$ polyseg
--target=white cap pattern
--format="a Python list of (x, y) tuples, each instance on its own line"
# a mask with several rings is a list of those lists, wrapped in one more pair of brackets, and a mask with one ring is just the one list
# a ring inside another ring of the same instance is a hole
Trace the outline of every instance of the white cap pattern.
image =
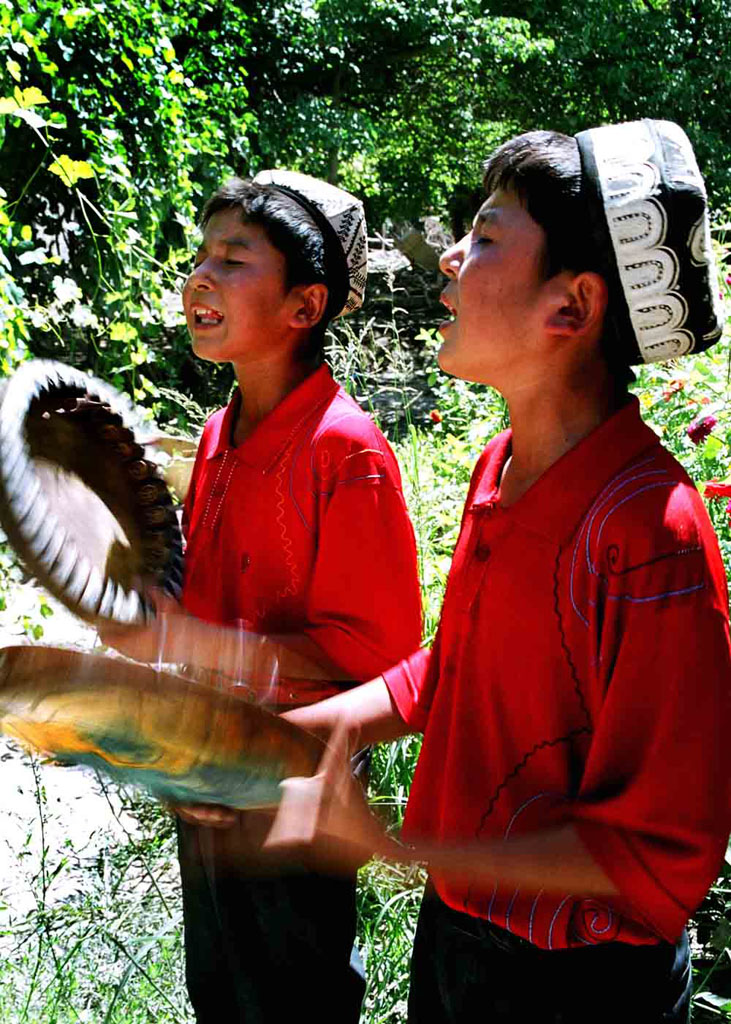
[(591, 129), (577, 135), (588, 197), (599, 201), (603, 210), (603, 228), (609, 235), (602, 248), (611, 247), (612, 269), (616, 271), (641, 362), (663, 361), (706, 348), (720, 337), (723, 318), (712, 251), (705, 187), (690, 141), (678, 125), (668, 121), (645, 120)]
[[(347, 277), (343, 306), (331, 315), (335, 316), (344, 315), (357, 309), (362, 305), (367, 277), (367, 235), (364, 211), (362, 202), (347, 192), (331, 184), (301, 173), (283, 170), (266, 170), (258, 173), (253, 180), (255, 184), (277, 187), (297, 201), (312, 215), (315, 207), (314, 219), (318, 227), (323, 228), (320, 218), (324, 217), (331, 227), (342, 251)], [(326, 246), (330, 239), (325, 237)]]

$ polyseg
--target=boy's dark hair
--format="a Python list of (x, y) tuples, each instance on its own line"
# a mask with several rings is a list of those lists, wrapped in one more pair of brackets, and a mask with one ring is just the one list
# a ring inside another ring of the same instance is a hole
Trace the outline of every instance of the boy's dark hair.
[[(305, 210), (292, 198), (272, 187), (235, 177), (226, 181), (205, 203), (200, 219), (200, 226), (202, 230), (217, 212), (232, 209), (239, 209), (242, 222), (261, 226), (270, 242), (285, 257), (286, 275), (285, 284), (288, 289), (301, 284), (328, 283), (325, 265), (325, 246), (321, 232)], [(322, 361), (325, 333), (329, 320), (327, 309), (322, 318), (311, 330), (305, 355), (318, 361)]]
[(609, 288), (609, 299), (602, 339), (603, 354), (620, 391), (635, 378), (630, 366), (632, 344), (617, 338), (612, 328), (614, 303), (623, 302), (623, 296), (615, 293), (612, 275), (607, 273), (607, 254), (599, 249), (590, 230), (585, 196), (582, 191), (582, 171), (578, 144), (574, 138), (556, 132), (534, 131), (513, 138), (496, 149), (485, 164), (483, 183), (487, 195), (499, 189), (514, 192), (534, 221), (542, 227), (546, 235), (546, 254), (544, 271), (547, 278), (563, 270), (596, 272), (604, 278)]

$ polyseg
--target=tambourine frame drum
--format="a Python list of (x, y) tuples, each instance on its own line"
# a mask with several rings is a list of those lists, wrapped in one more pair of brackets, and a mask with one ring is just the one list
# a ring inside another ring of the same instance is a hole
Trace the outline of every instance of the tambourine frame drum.
[(154, 463), (145, 458), (145, 450), (135, 437), (135, 414), (130, 401), (103, 382), (62, 364), (46, 361), (30, 361), (3, 384), (0, 393), (0, 525), (28, 570), (44, 587), (80, 617), (92, 623), (105, 620), (123, 624), (141, 623), (150, 611), (143, 594), (152, 584), (177, 596), (182, 584), (182, 541), (172, 498)]
[(213, 803), (243, 809), (275, 807), (280, 799), (279, 783), (289, 776), (309, 776), (315, 772), (324, 747), (319, 739), (238, 695), (119, 658), (45, 646), (14, 646), (0, 650), (0, 729), (26, 746), (62, 762), (85, 765), (100, 769), (117, 780), (145, 787), (158, 798), (177, 803)]

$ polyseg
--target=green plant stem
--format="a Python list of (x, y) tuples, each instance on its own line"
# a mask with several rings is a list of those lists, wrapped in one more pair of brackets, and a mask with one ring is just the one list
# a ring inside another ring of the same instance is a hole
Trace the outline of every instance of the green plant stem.
[(174, 917), (173, 913), (170, 908), (144, 855), (140, 849), (139, 845), (121, 820), (112, 803), (109, 794), (106, 784), (100, 774), (96, 772), (97, 780), (101, 787), (106, 801), (117, 823), (124, 833), (135, 851), (135, 857), (139, 860), (148, 876), (166, 912), (170, 918)]
[(187, 1024), (186, 1018), (182, 1017), (178, 1009), (166, 994), (149, 975), (135, 957), (130, 953), (122, 942), (110, 933), (106, 933), (108, 938), (129, 960), (155, 991), (172, 1010), (180, 1024)]

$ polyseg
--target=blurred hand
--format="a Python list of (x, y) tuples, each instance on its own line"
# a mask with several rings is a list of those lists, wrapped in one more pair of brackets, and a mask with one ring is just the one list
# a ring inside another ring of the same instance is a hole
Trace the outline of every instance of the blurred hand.
[(326, 863), (329, 869), (351, 871), (365, 863), (376, 853), (385, 851), (391, 846), (380, 824), (370, 811), (361, 787), (352, 776), (349, 753), (348, 733), (345, 727), (335, 730), (315, 775), (310, 778), (292, 777), (281, 782), (282, 796), (272, 827), (264, 844), (265, 848), (299, 855), (315, 865)]
[(223, 829), (231, 827), (237, 820), (238, 812), (231, 808), (219, 805), (196, 804), (198, 805), (168, 805), (172, 811), (189, 824), (206, 827), (219, 828)]
[(151, 590), (146, 595), (156, 611), (154, 618), (140, 626), (123, 626), (105, 622), (98, 625), (98, 634), (103, 644), (134, 660), (151, 663), (158, 661), (175, 660), (165, 656), (175, 649), (176, 639), (180, 630), (184, 630), (186, 621), (192, 618), (184, 610), (179, 602), (158, 590)]

